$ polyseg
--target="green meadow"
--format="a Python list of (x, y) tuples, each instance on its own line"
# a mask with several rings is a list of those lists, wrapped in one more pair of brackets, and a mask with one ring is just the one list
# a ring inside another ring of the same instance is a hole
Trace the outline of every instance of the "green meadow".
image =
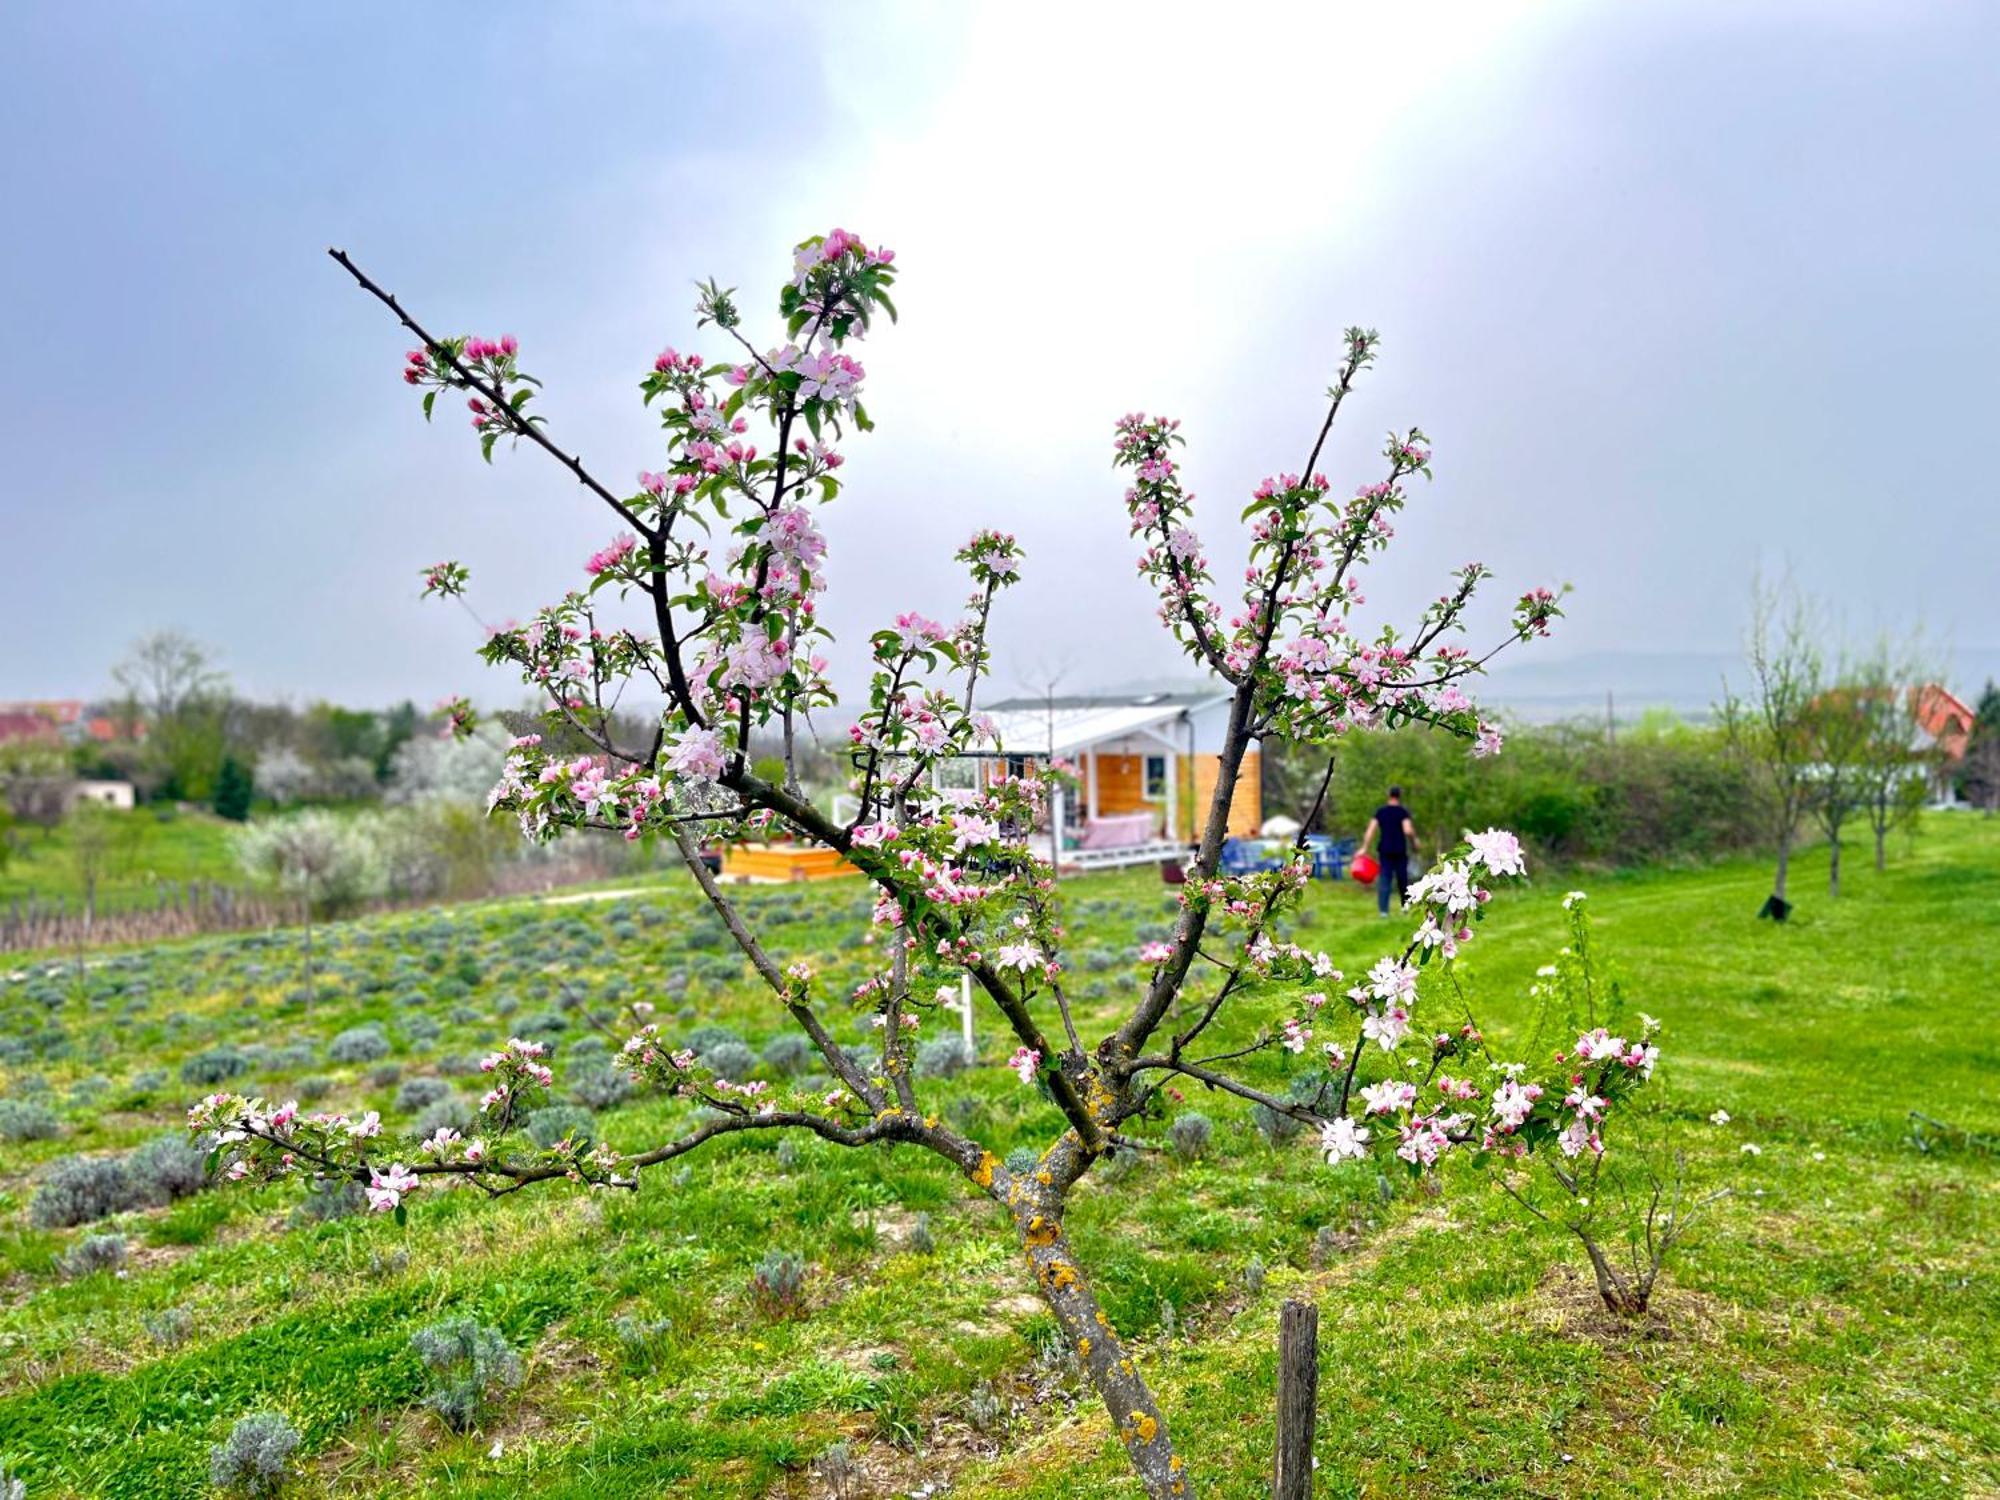
[[(641, 1149), (686, 1125), (688, 1107), (605, 1081), (621, 1008), (644, 1000), (670, 1037), (726, 1026), (779, 1086), (795, 1078), (779, 1013), (684, 880), (609, 899), (472, 906), (338, 924), (317, 933), (318, 977), (308, 989), (294, 931), (198, 940), (76, 961), (15, 962), (0, 991), (0, 1123), (24, 1121), (0, 1147), (0, 1461), (34, 1500), (63, 1496), (192, 1497), (209, 1493), (209, 1452), (247, 1411), (281, 1410), (303, 1434), (288, 1495), (503, 1497), (950, 1495), (1053, 1500), (1138, 1493), (1106, 1422), (1055, 1336), (996, 1212), (929, 1156), (745, 1136), (648, 1172), (638, 1191), (417, 1192), (406, 1221), (303, 1203), (297, 1188), (206, 1188), (87, 1224), (37, 1228), (32, 1202), (61, 1158), (132, 1151), (175, 1128), (188, 1101), (218, 1085), (382, 1117), (392, 1130), (477, 1103), (479, 1055), (514, 1034), (554, 1045), (559, 1083), (591, 1078), (588, 1130), (622, 1149)], [(1960, 1495), (2000, 1492), (2000, 1099), (1994, 997), (2000, 990), (2000, 822), (1935, 814), (1880, 875), (1856, 859), (1839, 901), (1825, 898), (1823, 850), (1794, 867), (1798, 917), (1782, 928), (1753, 920), (1769, 880), (1762, 863), (1596, 875), (1554, 873), (1499, 897), (1462, 967), (1496, 1051), (1527, 1031), (1534, 974), (1564, 940), (1563, 892), (1587, 888), (1597, 942), (1630, 1005), (1665, 1022), (1654, 1104), (1704, 1190), (1728, 1190), (1668, 1269), (1651, 1314), (1630, 1323), (1603, 1313), (1576, 1243), (1525, 1216), (1479, 1172), (1454, 1165), (1431, 1187), (1363, 1165), (1329, 1169), (1304, 1137), (1274, 1147), (1233, 1100), (1187, 1093), (1215, 1130), (1199, 1158), (1149, 1152), (1086, 1181), (1068, 1225), (1112, 1321), (1134, 1341), (1204, 1494), (1253, 1497), (1268, 1488), (1278, 1305), (1303, 1295), (1321, 1306), (1320, 1495)], [(1067, 882), (1072, 969), (1092, 1040), (1140, 982), (1134, 949), (1169, 924), (1172, 898), (1150, 870)], [(474, 1431), (454, 1433), (429, 1408), (412, 1332), (462, 1312), (502, 1330), (525, 1370)], [(841, 992), (869, 970), (864, 891), (839, 882), (742, 894), (781, 961), (812, 957)], [(924, 1083), (926, 1102), (999, 1153), (1047, 1145), (1059, 1117), (1001, 1064), (1014, 1045), (985, 1015), (974, 1067)], [(1318, 888), (1289, 934), (1363, 970), (1394, 936), (1359, 887)], [(759, 1299), (753, 1275), (771, 1251), (796, 1252), (807, 1269), (794, 1307)], [(122, 1267), (77, 1272), (75, 1246), (106, 1232), (125, 1237)], [(1251, 999), (1222, 1041), (1248, 1042), (1273, 1012)], [(1297, 1059), (1265, 1054), (1250, 1076), (1280, 1086)], [(866, 1039), (866, 1012), (837, 1015), (841, 1036)]]

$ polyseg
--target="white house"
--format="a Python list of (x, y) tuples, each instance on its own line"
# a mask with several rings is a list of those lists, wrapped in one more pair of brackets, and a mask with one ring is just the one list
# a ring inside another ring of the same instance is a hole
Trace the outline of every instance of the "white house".
[[(1008, 771), (1020, 775), (1031, 762), (1063, 761), (1073, 766), (1079, 787), (1073, 797), (1058, 789), (1051, 798), (1052, 823), (1060, 830), (1063, 865), (1081, 868), (1142, 862), (1181, 853), (1198, 838), (1200, 822), (1213, 791), (1229, 712), (1230, 695), (1215, 688), (1192, 691), (1009, 699), (988, 706)], [(1255, 747), (1246, 752), (1229, 817), (1230, 834), (1255, 837), (1262, 819), (1260, 756)]]

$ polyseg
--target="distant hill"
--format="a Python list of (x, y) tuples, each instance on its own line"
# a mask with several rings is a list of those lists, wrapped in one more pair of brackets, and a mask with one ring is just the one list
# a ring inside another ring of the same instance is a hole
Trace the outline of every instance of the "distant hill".
[[(1719, 695), (1725, 676), (1740, 689), (1747, 675), (1740, 654), (1733, 651), (1687, 652), (1631, 652), (1587, 652), (1559, 658), (1524, 653), (1513, 662), (1495, 666), (1476, 696), (1521, 717), (1539, 722), (1578, 716), (1601, 717), (1607, 710), (1607, 693), (1613, 713), (1622, 720), (1636, 717), (1648, 709), (1667, 708), (1689, 718), (1705, 718)], [(1977, 647), (1954, 651), (1947, 685), (1970, 702), (1989, 678), (2000, 680), (2000, 647)]]

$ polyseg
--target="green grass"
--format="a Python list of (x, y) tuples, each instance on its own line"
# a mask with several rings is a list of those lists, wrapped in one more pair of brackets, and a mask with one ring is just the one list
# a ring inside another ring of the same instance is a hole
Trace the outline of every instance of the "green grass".
[[(844, 1439), (868, 1476), (855, 1494), (898, 1494), (947, 1478), (955, 1496), (1088, 1497), (1136, 1494), (1093, 1400), (1045, 1343), (1051, 1330), (993, 1213), (925, 1156), (747, 1139), (656, 1171), (637, 1194), (419, 1194), (405, 1228), (371, 1217), (295, 1225), (291, 1192), (215, 1190), (118, 1223), (134, 1246), (127, 1276), (61, 1280), (53, 1260), (85, 1230), (33, 1231), (24, 1216), (38, 1172), (58, 1155), (132, 1145), (171, 1125), (187, 1096), (181, 1061), (223, 1041), (262, 1044), (239, 1083), (279, 1098), (317, 1074), (329, 1107), (395, 1109), (396, 1084), (325, 1056), (336, 1032), (379, 1021), (407, 1078), (543, 1020), (573, 1044), (591, 1011), (646, 998), (670, 1033), (718, 1018), (761, 1047), (779, 1021), (683, 885), (636, 898), (566, 906), (498, 905), (332, 926), (323, 992), (303, 995), (293, 934), (193, 941), (0, 987), (6, 1090), (56, 1107), (65, 1138), (0, 1146), (0, 1454), (41, 1497), (201, 1495), (209, 1449), (247, 1409), (283, 1408), (305, 1433), (296, 1493), (397, 1496), (821, 1496), (809, 1462)], [(1176, 1438), (1210, 1495), (1255, 1496), (1268, 1482), (1277, 1305), (1295, 1294), (1322, 1306), (1321, 1495), (1960, 1495), (2000, 1489), (1994, 1136), (2000, 1136), (1991, 999), (2000, 981), (2000, 824), (1935, 817), (1885, 875), (1856, 871), (1839, 903), (1823, 898), (1824, 860), (1808, 854), (1794, 874), (1801, 913), (1783, 929), (1752, 920), (1769, 878), (1760, 866), (1551, 879), (1501, 899), (1466, 961), (1490, 1034), (1526, 1026), (1525, 986), (1561, 939), (1562, 890), (1587, 885), (1599, 938), (1632, 1002), (1667, 1022), (1658, 1093), (1703, 1183), (1732, 1193), (1671, 1268), (1654, 1320), (1625, 1328), (1597, 1311), (1576, 1250), (1463, 1169), (1429, 1190), (1321, 1165), (1304, 1141), (1274, 1152), (1226, 1099), (1189, 1098), (1218, 1122), (1211, 1156), (1192, 1165), (1149, 1156), (1119, 1183), (1088, 1182), (1070, 1214), (1080, 1258), (1162, 1394)], [(528, 1363), (528, 1381), (481, 1433), (452, 1436), (425, 1410), (411, 1331), (460, 1310), (501, 1326)], [(1136, 934), (1168, 920), (1157, 877), (1138, 872), (1070, 884), (1077, 984), (1096, 1030), (1130, 995)], [(1053, 1114), (998, 1064), (1012, 1045), (989, 1027), (979, 1069), (932, 1089), (937, 1107), (999, 1152), (1048, 1140)], [(812, 954), (838, 978), (862, 973), (856, 885), (750, 893), (783, 959)], [(1392, 931), (1357, 887), (1320, 889), (1296, 935), (1364, 967)], [(803, 1316), (774, 1322), (754, 1310), (749, 1277), (769, 1248), (798, 1250), (812, 1263)], [(678, 1105), (642, 1098), (601, 1115), (609, 1139), (637, 1148), (685, 1118)], [(1973, 1134), (1922, 1152), (1908, 1138), (1912, 1108)], [(192, 1338), (162, 1348), (145, 1320), (185, 1308)], [(997, 1433), (968, 1421), (982, 1382), (1009, 1408)], [(929, 1213), (935, 1252), (909, 1249), (910, 1215)], [(665, 1332), (629, 1345), (615, 1321), (627, 1313)], [(1261, 1292), (1243, 1284), (1253, 1257), (1269, 1269)]]
[[(204, 812), (141, 808), (113, 817), (98, 886), (98, 910), (108, 913), (150, 903), (163, 883), (212, 882), (241, 886), (246, 880), (229, 846), (229, 835), (237, 825)], [(66, 823), (47, 829), (19, 825), (12, 831), (12, 855), (0, 868), (0, 905), (27, 898), (80, 904), (84, 891), (72, 844), (72, 828)]]

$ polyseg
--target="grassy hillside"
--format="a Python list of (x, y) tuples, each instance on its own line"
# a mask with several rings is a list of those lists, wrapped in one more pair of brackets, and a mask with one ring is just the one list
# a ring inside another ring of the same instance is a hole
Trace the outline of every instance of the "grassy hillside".
[[(405, 1227), (364, 1215), (304, 1223), (295, 1191), (209, 1191), (86, 1229), (36, 1230), (25, 1211), (54, 1158), (133, 1147), (172, 1125), (202, 1071), (241, 1065), (235, 1086), (408, 1120), (397, 1095), (418, 1076), (476, 1098), (465, 1060), (513, 1032), (558, 1040), (576, 1068), (592, 1011), (647, 998), (671, 1033), (720, 1019), (760, 1049), (782, 1028), (691, 891), (673, 887), (643, 898), (559, 906), (497, 906), (349, 924), (323, 935), (332, 963), (308, 998), (289, 935), (201, 941), (0, 986), (5, 1094), (49, 1107), (62, 1136), (0, 1147), (0, 1453), (34, 1495), (191, 1496), (205, 1492), (209, 1449), (246, 1410), (280, 1408), (303, 1430), (301, 1495), (822, 1497), (811, 1461), (842, 1440), (860, 1472), (848, 1495), (897, 1494), (948, 1481), (955, 1496), (1077, 1497), (1135, 1494), (1093, 1399), (1076, 1380), (992, 1211), (928, 1158), (750, 1138), (657, 1170), (636, 1195), (419, 1193)], [(1599, 1312), (1573, 1244), (1522, 1217), (1475, 1172), (1447, 1171), (1437, 1194), (1364, 1170), (1329, 1170), (1302, 1140), (1275, 1150), (1221, 1097), (1188, 1099), (1217, 1121), (1210, 1153), (1193, 1163), (1158, 1155), (1080, 1193), (1069, 1227), (1113, 1319), (1138, 1345), (1205, 1494), (1246, 1497), (1268, 1483), (1276, 1307), (1289, 1294), (1322, 1303), (1322, 1495), (1968, 1494), (1999, 1488), (2000, 1223), (1991, 1140), (2000, 1133), (1991, 997), (2000, 985), (2000, 824), (1941, 817), (1884, 877), (1864, 870), (1829, 904), (1815, 858), (1797, 872), (1800, 918), (1783, 929), (1751, 920), (1768, 879), (1760, 867), (1606, 877), (1590, 884), (1598, 934), (1633, 1002), (1667, 1022), (1659, 1093), (1701, 1182), (1733, 1191), (1672, 1271), (1653, 1319), (1626, 1327)], [(501, 1327), (526, 1360), (526, 1383), (478, 1433), (455, 1436), (427, 1411), (410, 1332), (458, 1310)], [(1168, 921), (1168, 898), (1148, 871), (1068, 886), (1084, 1006), (1106, 1019), (1135, 982), (1134, 943)], [(1559, 883), (1501, 897), (1469, 960), (1489, 1034), (1525, 1025), (1527, 984), (1562, 938)], [(1047, 1142), (1055, 1115), (998, 1063), (1012, 1046), (989, 1028), (979, 1068), (930, 1088), (938, 1106), (998, 1152)], [(858, 975), (863, 892), (848, 885), (752, 894), (780, 953)], [(1389, 932), (1358, 887), (1318, 891), (1299, 935), (1364, 968)], [(798, 1250), (810, 1263), (799, 1317), (758, 1312), (750, 1278), (770, 1249)], [(63, 1278), (55, 1263), (84, 1233), (109, 1226), (130, 1239), (127, 1273)], [(679, 1106), (647, 1098), (600, 1111), (604, 1137), (638, 1148), (684, 1117)], [(334, 1036), (376, 1022), (388, 1057), (332, 1062)], [(1912, 1108), (1976, 1134), (1913, 1146)]]
[[(98, 910), (108, 912), (150, 902), (162, 882), (211, 881), (238, 886), (247, 882), (229, 847), (229, 834), (237, 825), (204, 812), (142, 808), (107, 820), (112, 832), (105, 847), (98, 888)], [(50, 829), (23, 826), (13, 829), (11, 857), (0, 867), (0, 904), (30, 898), (80, 903), (84, 889), (73, 846), (71, 825), (60, 824)]]

